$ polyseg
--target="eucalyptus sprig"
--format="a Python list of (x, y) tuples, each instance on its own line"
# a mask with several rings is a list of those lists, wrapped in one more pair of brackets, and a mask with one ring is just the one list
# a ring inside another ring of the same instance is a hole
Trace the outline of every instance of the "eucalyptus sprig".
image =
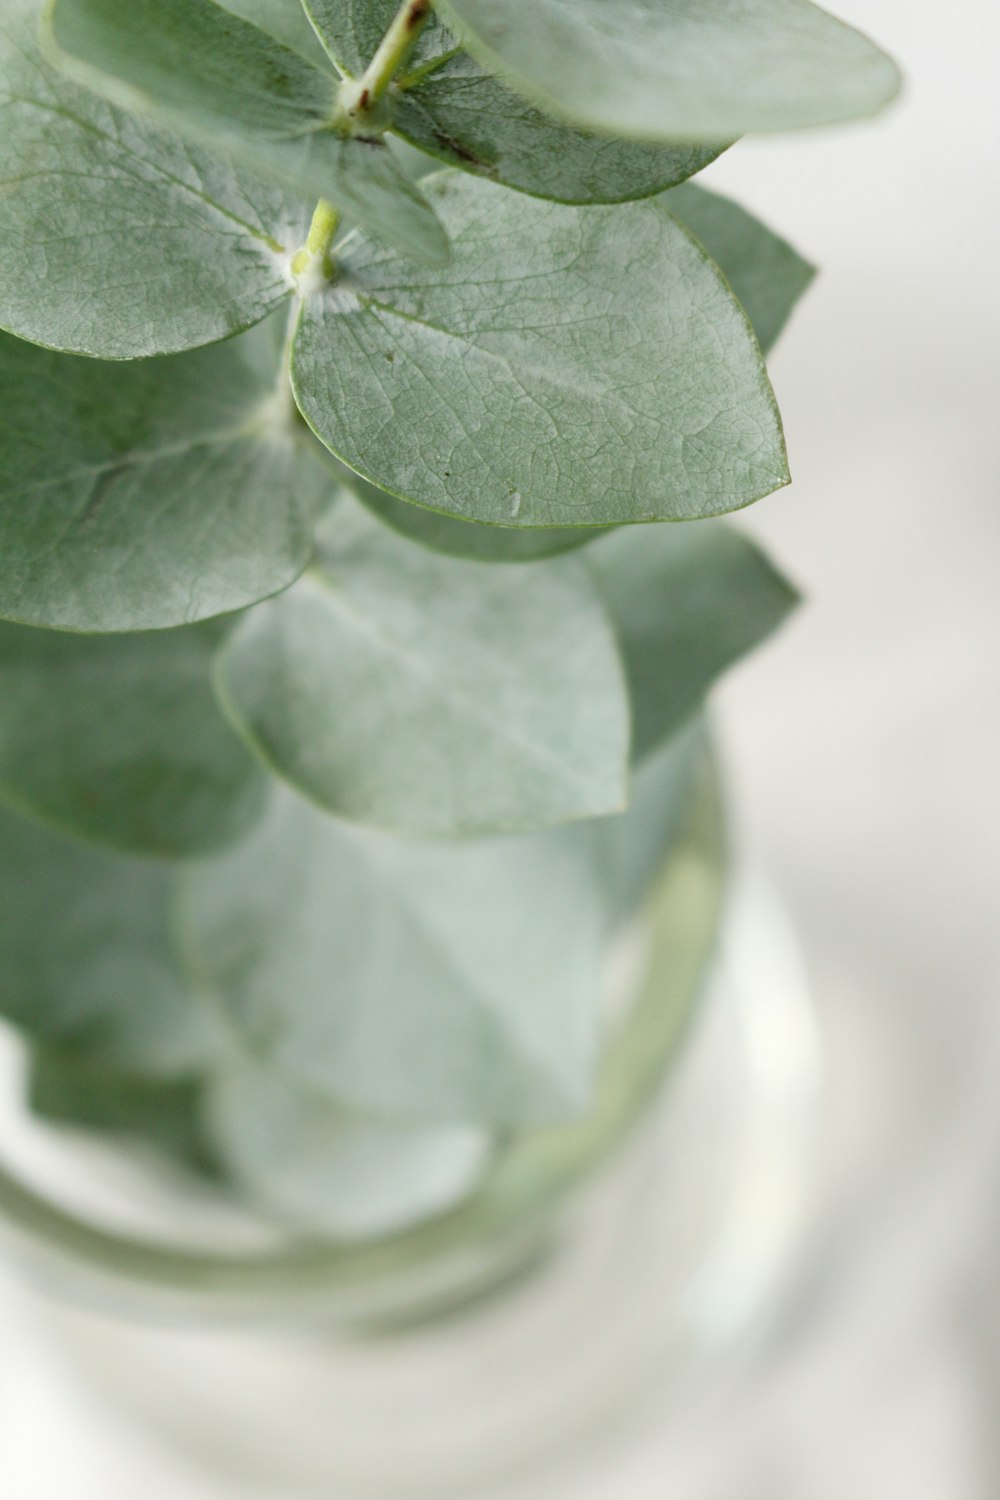
[(0, 26), (0, 795), (0, 1005), (33, 1047), (33, 1104), (46, 1117), (141, 1135), (282, 1216), (336, 1234), (373, 1234), (438, 1209), (468, 1190), (506, 1132), (586, 1112), (602, 1044), (603, 970), (609, 946), (689, 827), (707, 750), (697, 714), (713, 679), (785, 618), (796, 595), (746, 536), (715, 521), (788, 483), (784, 438), (764, 359), (813, 271), (786, 243), (728, 200), (688, 181), (744, 132), (816, 125), (875, 111), (895, 92), (896, 70), (875, 45), (804, 0), (303, 0), (6, 0)]

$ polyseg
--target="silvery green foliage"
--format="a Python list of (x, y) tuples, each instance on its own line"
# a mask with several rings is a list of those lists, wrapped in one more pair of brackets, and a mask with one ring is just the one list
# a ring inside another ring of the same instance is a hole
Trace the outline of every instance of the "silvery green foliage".
[(475, 57), (553, 115), (596, 131), (638, 140), (726, 140), (749, 131), (773, 131), (820, 125), (873, 113), (894, 97), (900, 83), (895, 65), (871, 41), (807, 0), (630, 0), (627, 5), (594, 0), (440, 0), (436, 7)]
[(793, 249), (734, 203), (688, 181), (743, 132), (820, 123), (876, 110), (896, 87), (893, 66), (870, 42), (804, 0), (406, 0), (5, 0), (0, 27), (0, 1009), (32, 1047), (32, 1106), (54, 1126), (111, 1131), (206, 1174), (294, 1227), (365, 1238), (447, 1209), (471, 1189), (513, 1131), (578, 1118), (591, 1102), (606, 1022), (608, 951), (671, 859), (682, 860), (707, 754), (700, 711), (714, 678), (781, 623), (796, 595), (748, 538), (716, 519), (788, 483), (783, 434), (764, 359), (813, 272)]

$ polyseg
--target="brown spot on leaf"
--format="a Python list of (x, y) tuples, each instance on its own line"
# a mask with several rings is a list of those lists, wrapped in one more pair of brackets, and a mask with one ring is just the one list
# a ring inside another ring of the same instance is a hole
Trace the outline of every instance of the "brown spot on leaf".
[(469, 149), (443, 132), (435, 132), (434, 139), (438, 146), (471, 165), (485, 172), (494, 171), (489, 163), (485, 161)]

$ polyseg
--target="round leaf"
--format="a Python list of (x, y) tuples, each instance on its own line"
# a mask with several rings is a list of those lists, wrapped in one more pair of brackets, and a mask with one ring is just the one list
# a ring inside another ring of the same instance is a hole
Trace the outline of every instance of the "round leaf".
[(327, 54), (319, 41), (302, 5), (296, 0), (219, 0), (225, 9), (250, 22), (321, 67), (327, 64)]
[(608, 921), (604, 870), (594, 851), (591, 824), (538, 835), (426, 845), (353, 829), (283, 790), (267, 818), (239, 846), (215, 859), (190, 864), (180, 876), (179, 930), (193, 980), (213, 995), (246, 1048), (263, 1062), (346, 1107), (417, 1121), (518, 1123), (564, 1117), (586, 1107), (598, 1045), (601, 975)]
[(491, 1138), (482, 1130), (468, 1126), (424, 1128), (369, 1119), (345, 1110), (248, 1060), (231, 1065), (209, 1083), (206, 1095), (206, 1128), (220, 1161), (256, 1207), (301, 1229), (345, 1239), (366, 1238), (391, 1232), (449, 1208), (472, 1188), (487, 1162)]
[(590, 550), (587, 557), (618, 629), (632, 702), (634, 759), (641, 760), (692, 714), (717, 676), (774, 631), (796, 604), (799, 597), (751, 541), (733, 529), (714, 521), (680, 528), (623, 528)]
[(573, 209), (520, 196), (499, 201), (497, 187), (461, 174), (443, 174), (424, 184), (454, 242), (452, 262), (429, 280), (357, 237), (342, 248), (340, 279), (304, 302), (294, 349), (293, 381), (299, 406), (317, 435), (356, 472), (403, 499), (474, 520), (521, 526), (597, 525), (655, 519), (685, 519), (737, 509), (789, 482), (780, 423), (758, 346), (743, 311), (705, 253), (667, 212), (668, 197), (611, 208)]
[(223, 847), (244, 833), (262, 812), (267, 781), (217, 710), (209, 686), (209, 665), (221, 632), (214, 626), (123, 636), (85, 636), (0, 624), (0, 797), (67, 831), (124, 849), (170, 856), (198, 853)]
[(628, 708), (615, 640), (596, 590), (582, 566), (570, 560), (492, 570), (436, 556), (395, 537), (345, 496), (321, 529), (317, 564), (293, 589), (247, 614), (224, 646), (218, 677), (222, 699), (231, 715), (269, 764), (324, 807), (353, 820), (408, 834), (447, 835), (532, 829), (615, 810), (624, 804), (629, 732)]
[[(690, 183), (674, 190), (667, 201), (669, 209), (701, 243), (725, 275), (751, 321), (763, 351), (771, 349), (797, 301), (813, 279), (814, 269), (786, 242), (731, 200)], [(404, 535), (434, 550), (487, 562), (523, 561), (555, 555), (601, 538), (607, 531), (597, 527), (525, 528), (490, 526), (466, 521), (399, 500), (344, 468), (343, 477), (360, 499), (385, 522)]]
[(274, 403), (280, 356), (273, 328), (264, 327), (236, 341), (173, 358), (125, 366), (59, 356), (0, 334), (0, 405), (5, 415), (0, 437), (0, 615), (24, 623), (91, 632), (138, 630), (182, 624), (241, 608), (292, 583), (311, 556), (314, 516), (331, 480), (304, 443), (297, 440), (293, 418)]
[(36, 41), (40, 0), (4, 0), (0, 22), (0, 197), (3, 203), (4, 254), (0, 259), (0, 324), (22, 337), (58, 349), (118, 360), (173, 352), (223, 339), (260, 320), (289, 295), (288, 252), (304, 239), (309, 213), (279, 188), (242, 175), (218, 157), (193, 149), (159, 129), (123, 115), (64, 78), (41, 60)]
[(211, 0), (104, 0), (47, 0), (46, 32), (59, 60), (97, 86), (104, 80), (118, 84), (119, 103), (140, 110), (151, 105), (211, 133), (282, 138), (298, 135), (330, 121), (336, 104), (336, 80), (262, 29)]
[(864, 36), (805, 0), (631, 0), (627, 5), (601, 0), (436, 0), (436, 8), (478, 60), (544, 109), (584, 127), (614, 135), (653, 140), (730, 140), (744, 133), (822, 125), (873, 113), (894, 96), (900, 80), (892, 61)]
[(675, 188), (665, 200), (668, 208), (700, 242), (725, 275), (731, 287), (749, 317), (764, 353), (772, 348), (798, 300), (811, 283), (816, 270), (785, 241), (733, 201), (692, 183)]
[(0, 809), (0, 1012), (35, 1039), (115, 1067), (152, 1076), (178, 1076), (204, 1066), (219, 1054), (219, 1029), (210, 1009), (194, 998), (176, 969), (170, 936), (171, 868), (151, 861), (113, 854), (55, 835), (34, 822)]
[(359, 475), (345, 471), (345, 481), (365, 506), (395, 531), (433, 551), (481, 562), (524, 562), (553, 557), (580, 547), (604, 534), (604, 529), (595, 527), (529, 528), (502, 527), (467, 521), (403, 501), (367, 482)]

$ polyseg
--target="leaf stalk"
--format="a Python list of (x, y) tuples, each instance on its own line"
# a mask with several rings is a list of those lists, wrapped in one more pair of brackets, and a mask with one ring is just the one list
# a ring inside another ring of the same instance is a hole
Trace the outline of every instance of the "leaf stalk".
[(404, 0), (363, 74), (358, 79), (345, 79), (341, 86), (339, 98), (339, 113), (345, 121), (372, 120), (396, 76), (405, 65), (431, 14), (431, 0)]
[(339, 225), (340, 215), (326, 199), (320, 199), (315, 209), (305, 245), (294, 256), (291, 263), (291, 269), (300, 289), (304, 291), (333, 279), (335, 272), (335, 265), (329, 250)]

